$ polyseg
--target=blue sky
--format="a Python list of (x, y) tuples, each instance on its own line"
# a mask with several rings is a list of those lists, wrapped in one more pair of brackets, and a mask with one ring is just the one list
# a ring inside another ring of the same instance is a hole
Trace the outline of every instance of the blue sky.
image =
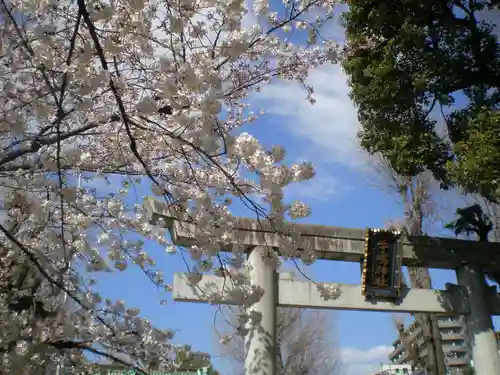
[[(288, 188), (287, 197), (305, 201), (312, 209), (312, 216), (305, 222), (327, 225), (350, 227), (383, 227), (387, 221), (402, 216), (402, 209), (395, 196), (384, 189), (384, 182), (371, 171), (364, 155), (359, 152), (356, 139), (358, 127), (355, 110), (349, 98), (345, 77), (338, 66), (326, 66), (312, 72), (310, 80), (315, 86), (317, 103), (311, 106), (305, 99), (305, 93), (299, 85), (279, 83), (265, 90), (258, 96), (252, 98), (255, 112), (262, 107), (267, 114), (246, 129), (266, 145), (280, 144), (286, 147), (289, 161), (311, 160), (317, 168), (317, 176), (313, 181)], [(135, 268), (123, 273), (104, 274), (100, 278), (100, 288), (104, 296), (116, 299), (124, 299), (128, 305), (141, 308), (142, 314), (158, 326), (176, 330), (175, 342), (193, 345), (194, 349), (210, 353), (213, 357), (213, 363), (223, 373), (228, 367), (224, 360), (218, 357), (214, 324), (215, 307), (201, 304), (173, 302), (169, 296), (159, 292), (151, 282)], [(396, 336), (391, 315), (384, 313), (338, 311), (330, 313), (335, 320), (335, 329), (332, 333), (337, 340), (346, 366), (346, 375), (365, 375), (376, 370), (381, 362), (387, 362), (389, 347)], [(308, 275), (318, 281), (331, 282), (360, 283), (359, 264), (321, 261), (307, 268)], [(171, 282), (173, 273), (187, 271), (180, 254), (166, 255), (163, 248), (149, 241), (147, 248)], [(445, 194), (438, 197), (447, 217), (457, 205), (464, 205), (458, 198)], [(432, 271), (434, 287), (441, 288), (448, 281), (456, 281), (453, 272)], [(333, 26), (325, 32), (341, 41), (343, 37), (338, 26)], [(442, 233), (442, 222), (430, 228), (433, 233)], [(166, 297), (170, 302), (162, 307), (159, 302)], [(140, 190), (139, 195), (148, 193)]]

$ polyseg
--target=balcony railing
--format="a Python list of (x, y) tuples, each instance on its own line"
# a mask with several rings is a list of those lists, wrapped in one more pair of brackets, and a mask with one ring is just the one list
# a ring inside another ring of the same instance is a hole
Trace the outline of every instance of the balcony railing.
[(443, 351), (446, 352), (467, 352), (471, 349), (465, 343), (462, 345), (443, 345)]
[(446, 358), (445, 360), (447, 365), (450, 366), (464, 366), (469, 364), (469, 361), (467, 357), (463, 357), (465, 358)]
[(462, 321), (458, 320), (440, 320), (442, 321), (438, 321), (438, 325), (440, 328), (444, 328), (463, 327), (464, 325), (464, 323)]
[(446, 333), (442, 332), (441, 335), (441, 337), (443, 341), (450, 340), (464, 340), (466, 339), (466, 335), (464, 332), (460, 332)]

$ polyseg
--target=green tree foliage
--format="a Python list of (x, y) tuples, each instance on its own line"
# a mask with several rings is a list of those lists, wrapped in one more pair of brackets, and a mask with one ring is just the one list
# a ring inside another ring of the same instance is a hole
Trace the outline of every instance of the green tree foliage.
[[(475, 204), (464, 208), (460, 208), (456, 210), (456, 219), (453, 221), (445, 225), (446, 228), (454, 231), (456, 236), (464, 234), (469, 235), (474, 234), (479, 242), (488, 242), (489, 238), (488, 238), (493, 229), (493, 222), (483, 210), (479, 204)], [(494, 273), (486, 273), (488, 279), (500, 285), (500, 273), (496, 272)]]
[[(428, 168), (445, 188), (455, 183), (470, 192), (477, 192), (493, 201), (500, 200), (500, 118), (497, 111), (500, 103), (500, 49), (491, 23), (480, 20), (498, 7), (496, 2), (448, 0), (348, 0), (349, 12), (345, 14), (347, 42), (346, 56), (343, 66), (349, 77), (352, 97), (357, 106), (361, 129), (359, 135), (362, 145), (369, 153), (381, 153), (400, 175), (413, 176)], [(445, 121), (447, 138), (436, 132), (436, 116), (430, 116), (440, 111)], [(460, 95), (466, 104), (456, 102)]]
[(460, 208), (456, 210), (457, 219), (445, 225), (445, 228), (454, 230), (456, 236), (463, 234), (469, 235), (471, 234), (475, 234), (479, 242), (488, 242), (488, 236), (493, 228), (493, 223), (487, 215), (483, 211), (479, 204), (475, 204), (464, 208)]

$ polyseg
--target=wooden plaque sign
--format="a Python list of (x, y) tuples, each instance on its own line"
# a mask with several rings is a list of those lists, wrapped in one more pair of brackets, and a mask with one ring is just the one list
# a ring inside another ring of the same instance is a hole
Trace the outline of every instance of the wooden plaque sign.
[(365, 244), (365, 251), (362, 272), (362, 291), (363, 295), (369, 298), (396, 299), (400, 297), (402, 284), (402, 259), (401, 248), (399, 242), (399, 234), (391, 231), (368, 229)]

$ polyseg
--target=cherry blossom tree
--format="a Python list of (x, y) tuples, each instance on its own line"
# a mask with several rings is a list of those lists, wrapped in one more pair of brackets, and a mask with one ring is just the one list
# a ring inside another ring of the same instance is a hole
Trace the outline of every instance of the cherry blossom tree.
[[(0, 89), (0, 183), (3, 195), (0, 231), (0, 373), (36, 373), (44, 364), (65, 361), (85, 369), (87, 352), (143, 370), (150, 368), (168, 369), (180, 348), (171, 343), (172, 331), (157, 329), (135, 309), (99, 295), (94, 288), (100, 273), (110, 267), (123, 272), (129, 266), (139, 267), (158, 287), (169, 288), (144, 245), (145, 237), (171, 249), (165, 230), (151, 226), (135, 191), (150, 191), (176, 209), (181, 217), (218, 230), (207, 235), (220, 237), (232, 229), (231, 207), (236, 203), (245, 205), (253, 215), (278, 227), (285, 217), (296, 219), (310, 214), (305, 203), (284, 201), (283, 188), (290, 183), (312, 178), (315, 170), (309, 162), (285, 165), (283, 148), (265, 149), (257, 139), (239, 129), (252, 123), (263, 114), (251, 106), (251, 97), (276, 79), (302, 82), (307, 99), (314, 103), (313, 90), (306, 82), (309, 69), (337, 60), (338, 45), (321, 39), (320, 29), (332, 16), (334, 0), (284, 1), (280, 9), (272, 9), (266, 1), (257, 0), (250, 6), (241, 0), (0, 0)], [(217, 255), (217, 249), (188, 249), (197, 261)], [(94, 187), (103, 181), (112, 184), (105, 193)], [(86, 183), (78, 187), (77, 175)]]

